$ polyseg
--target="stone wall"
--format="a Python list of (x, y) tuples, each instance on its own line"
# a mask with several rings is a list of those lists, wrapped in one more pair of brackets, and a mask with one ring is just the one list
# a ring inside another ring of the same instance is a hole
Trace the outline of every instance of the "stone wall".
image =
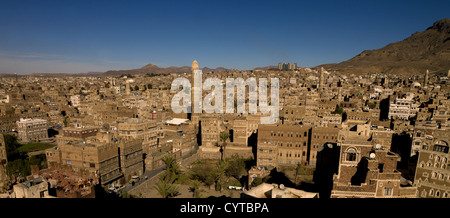
[(135, 187), (129, 191), (127, 192), (132, 195), (138, 196), (142, 193), (148, 192), (148, 190), (153, 189), (154, 189), (154, 185), (158, 182), (161, 176), (162, 175), (163, 175), (165, 171), (161, 171), (161, 172), (154, 176), (144, 181), (140, 184)]

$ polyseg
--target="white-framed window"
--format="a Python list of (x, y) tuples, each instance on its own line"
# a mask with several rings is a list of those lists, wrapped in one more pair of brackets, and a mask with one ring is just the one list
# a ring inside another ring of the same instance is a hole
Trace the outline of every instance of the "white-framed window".
[(393, 192), (392, 194), (393, 191), (393, 188), (391, 187), (385, 187), (384, 190), (384, 195), (387, 196), (392, 196)]

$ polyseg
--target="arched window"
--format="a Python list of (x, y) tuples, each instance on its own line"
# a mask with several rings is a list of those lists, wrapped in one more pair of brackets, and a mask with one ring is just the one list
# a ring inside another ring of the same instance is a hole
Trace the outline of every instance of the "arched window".
[(437, 141), (434, 146), (433, 150), (439, 152), (448, 153), (449, 151), (449, 146), (447, 142), (442, 140), (438, 141)]
[(348, 148), (344, 153), (344, 158), (345, 158), (344, 160), (348, 162), (356, 162), (358, 157), (358, 153), (355, 148)]
[(434, 179), (435, 177), (436, 179), (438, 175), (437, 172), (433, 172), (432, 175), (431, 179), (432, 177)]
[(439, 168), (439, 163), (437, 161), (434, 165), (435, 168)]

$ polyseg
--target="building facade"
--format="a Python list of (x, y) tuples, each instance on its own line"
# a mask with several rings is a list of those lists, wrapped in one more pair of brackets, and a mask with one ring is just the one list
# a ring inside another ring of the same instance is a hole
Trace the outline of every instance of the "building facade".
[(284, 166), (296, 167), (299, 163), (307, 166), (310, 161), (310, 127), (304, 127), (297, 125), (261, 125), (258, 130), (258, 139), (256, 159), (257, 161), (257, 167), (268, 169), (272, 169), (277, 167)]
[(22, 118), (17, 122), (18, 132), (18, 139), (22, 142), (36, 142), (48, 138), (48, 129), (47, 120), (41, 119), (22, 119)]
[(402, 179), (401, 172), (397, 171), (397, 163), (400, 159), (400, 156), (372, 140), (371, 137), (370, 129), (364, 127), (368, 125), (364, 125), (355, 131), (351, 128), (340, 134), (338, 144), (340, 147), (339, 167), (338, 174), (333, 175), (333, 187), (331, 193), (331, 198), (415, 198), (417, 194), (417, 187), (414, 187), (409, 184), (404, 184)]
[[(421, 141), (422, 146), (418, 152), (418, 158), (414, 182), (418, 189), (418, 197), (423, 198), (450, 198), (450, 161), (449, 163), (450, 156), (449, 152), (450, 138), (449, 136), (450, 132), (448, 129), (435, 129), (432, 135), (424, 135), (427, 137), (427, 141)], [(421, 132), (421, 134), (425, 134), (425, 132)], [(416, 132), (417, 135), (420, 132)]]

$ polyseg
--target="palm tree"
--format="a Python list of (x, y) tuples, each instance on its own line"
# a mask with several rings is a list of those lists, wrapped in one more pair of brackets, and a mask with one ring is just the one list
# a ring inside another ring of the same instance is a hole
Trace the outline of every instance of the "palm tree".
[(164, 163), (166, 167), (166, 171), (171, 171), (172, 168), (175, 162), (175, 158), (168, 156), (162, 159), (162, 160)]
[(226, 142), (230, 136), (230, 134), (225, 132), (221, 132), (220, 135), (219, 135), (222, 142), (222, 145), (220, 145), (221, 159), (222, 162), (223, 160), (224, 153), (226, 146)]
[(213, 171), (212, 175), (214, 179), (215, 185), (215, 190), (217, 191), (221, 191), (222, 187), (222, 186), (224, 183), (225, 172), (228, 166), (228, 163), (225, 161), (219, 161), (216, 166), (217, 166), (216, 170)]
[(165, 198), (174, 197), (178, 195), (179, 195), (179, 191), (178, 186), (174, 184), (178, 180), (178, 175), (181, 173), (178, 165), (175, 158), (171, 157), (168, 156), (161, 160), (165, 163), (166, 169), (165, 173), (154, 187), (157, 190), (161, 197)]
[(192, 185), (193, 186), (189, 187), (189, 191), (193, 193), (193, 198), (199, 198), (201, 197), (200, 192), (200, 188), (199, 190), (200, 185), (200, 181), (196, 180), (194, 180), (192, 181)]
[(173, 179), (175, 180), (178, 179), (178, 175), (182, 173), (181, 172), (179, 165), (177, 163), (175, 158), (167, 156), (168, 157), (163, 158), (162, 160), (164, 163), (166, 167), (166, 171), (164, 176), (163, 177), (168, 180)]
[(180, 194), (179, 191), (178, 186), (174, 184), (175, 180), (174, 178), (170, 178), (169, 180), (164, 180), (166, 179), (161, 178), (161, 180), (154, 186), (156, 190), (157, 190), (161, 197), (165, 198), (174, 197)]

